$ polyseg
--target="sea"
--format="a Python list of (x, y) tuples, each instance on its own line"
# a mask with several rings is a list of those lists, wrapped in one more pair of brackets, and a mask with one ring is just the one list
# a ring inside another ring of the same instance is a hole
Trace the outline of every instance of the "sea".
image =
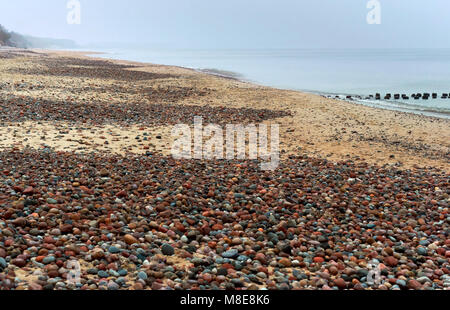
[[(365, 105), (387, 109), (414, 113), (450, 119), (450, 49), (186, 49), (164, 48), (137, 48), (116, 48), (88, 49), (102, 54), (97, 56), (112, 59), (119, 59), (185, 67), (214, 74), (221, 75), (276, 88), (302, 91), (354, 102)], [(437, 99), (415, 99), (410, 96), (419, 93), (437, 93)], [(407, 95), (408, 99), (394, 99), (394, 94)], [(393, 96), (388, 100), (383, 99), (388, 92)], [(374, 98), (376, 93), (381, 94), (381, 101)], [(443, 94), (447, 94), (447, 98), (441, 98)]]

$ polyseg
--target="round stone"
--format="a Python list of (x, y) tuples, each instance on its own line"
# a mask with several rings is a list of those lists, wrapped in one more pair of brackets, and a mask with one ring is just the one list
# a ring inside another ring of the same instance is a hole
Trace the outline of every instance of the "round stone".
[(147, 274), (143, 271), (139, 271), (137, 275), (139, 279), (146, 280), (148, 278)]
[(129, 234), (128, 234), (124, 236), (124, 241), (129, 245), (135, 244), (139, 242), (135, 237)]
[(3, 257), (0, 257), (0, 268), (4, 268), (3, 269), (7, 267), (8, 265), (6, 261)]
[(233, 249), (226, 251), (222, 253), (222, 257), (227, 258), (233, 258), (237, 257), (239, 252), (238, 251), (237, 249)]
[(173, 247), (171, 245), (167, 244), (163, 244), (161, 247), (161, 250), (163, 254), (169, 256), (174, 255), (175, 252)]
[(107, 286), (108, 290), (118, 290), (120, 287), (116, 282), (112, 281), (110, 281)]
[(110, 246), (109, 248), (109, 252), (113, 254), (115, 254), (120, 253), (120, 249), (114, 246)]
[(427, 255), (427, 249), (424, 247), (419, 247), (418, 249), (417, 247), (417, 252), (418, 254), (424, 256), (422, 255)]
[(110, 275), (106, 272), (107, 271), (102, 270), (98, 271), (98, 276), (101, 278), (106, 278)]

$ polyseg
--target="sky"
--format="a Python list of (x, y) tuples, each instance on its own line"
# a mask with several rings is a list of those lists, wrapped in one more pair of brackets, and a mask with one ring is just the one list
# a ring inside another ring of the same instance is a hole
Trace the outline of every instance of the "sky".
[(130, 0), (78, 0), (81, 5), (81, 24), (67, 24), (67, 16), (70, 10), (66, 7), (69, 0), (0, 0), (0, 23), (10, 30), (24, 34), (45, 37), (71, 39), (84, 46), (89, 46), (107, 43), (113, 45), (125, 44), (187, 48), (411, 48), (450, 48), (450, 0), (378, 0), (381, 8), (381, 24), (367, 24), (367, 16), (370, 10), (366, 7), (369, 0)]

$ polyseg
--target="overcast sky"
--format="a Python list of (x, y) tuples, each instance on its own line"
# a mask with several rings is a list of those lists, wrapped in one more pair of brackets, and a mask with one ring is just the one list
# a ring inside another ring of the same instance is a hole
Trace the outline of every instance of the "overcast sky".
[(81, 25), (71, 25), (67, 23), (67, 0), (0, 0), (0, 23), (9, 29), (25, 34), (47, 37), (72, 39), (81, 44), (110, 42), (115, 43), (139, 43), (188, 48), (284, 48), (407, 47), (450, 47), (450, 0), (378, 0), (381, 4), (381, 25), (367, 25), (366, 18), (369, 11), (366, 7), (368, 0), (127, 0), (78, 0), (81, 4)]

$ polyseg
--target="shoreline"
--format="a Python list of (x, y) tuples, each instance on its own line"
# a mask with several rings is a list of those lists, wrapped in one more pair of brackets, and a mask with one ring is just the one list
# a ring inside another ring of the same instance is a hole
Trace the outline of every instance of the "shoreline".
[[(355, 102), (341, 101), (305, 92), (279, 89), (260, 85), (250, 82), (225, 78), (188, 68), (98, 57), (94, 53), (87, 51), (68, 51), (33, 49), (34, 52), (47, 54), (51, 57), (73, 57), (84, 59), (108, 61), (113, 64), (135, 66), (129, 70), (140, 72), (155, 72), (159, 74), (173, 74), (187, 77), (186, 81), (182, 79), (164, 82), (168, 87), (172, 84), (184, 87), (199, 87), (215, 89), (216, 98), (203, 97), (187, 98), (179, 103), (186, 105), (195, 105), (217, 107), (225, 105), (234, 108), (263, 108), (288, 111), (294, 116), (272, 120), (281, 123), (280, 133), (282, 156), (286, 157), (290, 154), (298, 154), (298, 150), (310, 156), (318, 156), (337, 161), (347, 159), (363, 160), (373, 164), (401, 165), (406, 168), (434, 166), (450, 172), (450, 161), (447, 156), (450, 152), (450, 128), (448, 119), (365, 106)], [(162, 150), (164, 154), (170, 154), (167, 148)], [(162, 130), (167, 133), (168, 128)], [(169, 139), (166, 143), (171, 144)]]
[[(212, 68), (204, 68), (188, 67), (173, 65), (168, 65), (161, 63), (156, 63), (137, 61), (138, 63), (147, 64), (155, 64), (165, 66), (172, 66), (207, 74), (239, 81), (244, 83), (248, 83), (264, 87), (268, 87), (281, 90), (293, 91), (322, 96), (338, 101), (343, 101), (349, 103), (354, 103), (368, 107), (376, 108), (385, 110), (415, 114), (423, 116), (438, 118), (450, 119), (450, 111), (441, 112), (439, 108), (433, 109), (433, 107), (426, 109), (428, 107), (423, 107), (415, 109), (414, 104), (410, 104), (399, 101), (389, 100), (383, 100), (375, 101), (375, 99), (369, 102), (363, 98), (366, 94), (353, 94), (342, 92), (331, 92), (293, 88), (281, 88), (270, 85), (265, 85), (255, 81), (246, 79), (243, 73)], [(131, 60), (108, 57), (109, 52), (85, 52), (84, 50), (85, 56), (100, 54), (104, 55), (103, 59), (136, 62)], [(351, 100), (344, 98), (349, 94), (353, 97)], [(401, 107), (401, 105), (405, 105), (405, 107)], [(361, 99), (356, 98), (361, 96)]]

